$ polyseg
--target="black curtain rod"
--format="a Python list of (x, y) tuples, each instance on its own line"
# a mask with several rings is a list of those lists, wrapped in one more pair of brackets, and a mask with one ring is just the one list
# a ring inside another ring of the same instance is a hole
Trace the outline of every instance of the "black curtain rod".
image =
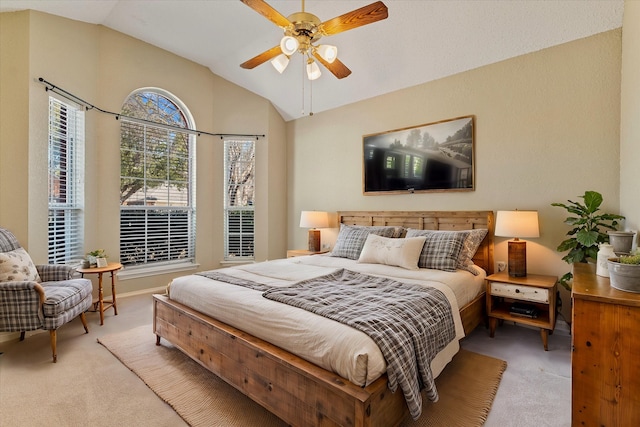
[(164, 124), (128, 116), (102, 109), (65, 90), (47, 81), (41, 77), (37, 79), (46, 86), (45, 90), (55, 93), (71, 101), (81, 105), (85, 108), (86, 111), (93, 110), (114, 116), (116, 120), (123, 118), (131, 121), (150, 124), (154, 126), (160, 126), (164, 128), (168, 128), (184, 132), (194, 133), (198, 136), (204, 135), (213, 136), (219, 136), (221, 140), (225, 136), (248, 137), (255, 137), (257, 141), (261, 137), (265, 138), (265, 135), (249, 134), (221, 133), (212, 133), (195, 129), (183, 128), (176, 126)]

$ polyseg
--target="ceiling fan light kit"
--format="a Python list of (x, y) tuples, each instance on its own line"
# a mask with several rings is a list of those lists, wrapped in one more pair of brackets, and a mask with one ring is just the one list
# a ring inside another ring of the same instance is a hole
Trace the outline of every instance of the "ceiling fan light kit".
[(281, 51), (282, 49), (283, 54), (290, 56), (297, 51), (300, 45), (297, 39), (291, 36), (284, 36), (281, 40), (280, 45)]
[(326, 61), (329, 63), (333, 63), (337, 58), (337, 48), (336, 46), (328, 45), (319, 45), (316, 50), (319, 55)]
[(289, 57), (283, 53), (279, 55), (271, 61), (271, 63), (278, 72), (282, 74), (283, 72), (287, 67), (289, 63)]
[(321, 71), (319, 67), (315, 61), (313, 59), (309, 58), (307, 61), (306, 72), (307, 70), (307, 75), (309, 80), (315, 80), (321, 76)]
[(314, 45), (324, 36), (329, 36), (388, 18), (388, 9), (381, 0), (323, 22), (316, 16), (304, 11), (304, 0), (302, 0), (302, 11), (291, 14), (286, 18), (263, 0), (240, 0), (245, 4), (284, 30), (284, 35), (278, 45), (244, 62), (241, 67), (247, 69), (251, 69), (271, 59), (273, 65), (281, 74), (287, 66), (290, 58), (296, 51), (307, 57), (307, 75), (310, 80), (316, 79), (322, 74), (314, 58), (339, 79), (347, 77), (351, 72), (337, 57), (337, 47), (330, 45)]

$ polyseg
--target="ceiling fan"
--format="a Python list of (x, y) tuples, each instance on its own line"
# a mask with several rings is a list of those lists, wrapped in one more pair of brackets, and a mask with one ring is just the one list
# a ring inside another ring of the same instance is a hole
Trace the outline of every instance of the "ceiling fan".
[(307, 57), (307, 75), (310, 80), (314, 80), (320, 77), (321, 72), (315, 60), (319, 62), (339, 79), (347, 77), (352, 72), (337, 57), (337, 47), (330, 45), (319, 45), (315, 44), (324, 36), (329, 36), (388, 18), (388, 11), (386, 6), (381, 0), (323, 22), (317, 16), (304, 11), (304, 0), (302, 0), (302, 11), (294, 13), (286, 18), (263, 0), (240, 0), (245, 4), (283, 29), (284, 35), (280, 44), (244, 62), (241, 67), (247, 69), (251, 69), (271, 59), (272, 65), (282, 74), (289, 62), (289, 57), (297, 52)]

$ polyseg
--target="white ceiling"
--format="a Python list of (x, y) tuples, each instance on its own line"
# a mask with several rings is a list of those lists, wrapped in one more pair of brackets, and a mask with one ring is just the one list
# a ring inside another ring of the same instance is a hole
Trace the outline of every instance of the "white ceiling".
[[(281, 76), (268, 62), (250, 70), (241, 69), (239, 64), (278, 44), (283, 32), (280, 28), (237, 0), (0, 0), (0, 11), (32, 9), (108, 27), (162, 48), (207, 67), (216, 74), (270, 100), (287, 121), (309, 114), (309, 100), (312, 93), (312, 112), (319, 112), (419, 84), (562, 43), (621, 27), (625, 0), (384, 0), (390, 13), (388, 19), (322, 39), (337, 46), (339, 58), (354, 73), (339, 81), (327, 70), (314, 82), (311, 92), (306, 81), (305, 93), (301, 55), (296, 55)], [(307, 0), (304, 11), (312, 13), (324, 21), (373, 2), (356, 0)], [(301, 10), (301, 0), (266, 0), (285, 17)]]

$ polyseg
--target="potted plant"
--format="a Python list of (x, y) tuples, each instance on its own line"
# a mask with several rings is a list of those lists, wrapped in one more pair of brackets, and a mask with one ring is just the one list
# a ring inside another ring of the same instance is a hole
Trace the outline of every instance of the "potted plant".
[(610, 258), (608, 261), (608, 267), (611, 286), (617, 289), (632, 292), (640, 292), (640, 251), (636, 251), (636, 253), (632, 255), (622, 255), (617, 258)]
[(104, 267), (107, 265), (106, 260), (107, 256), (104, 249), (98, 249), (87, 253), (87, 259), (89, 262), (90, 267)]
[[(599, 244), (606, 243), (610, 240), (605, 230), (617, 230), (618, 220), (624, 219), (624, 216), (598, 212), (603, 200), (602, 195), (595, 191), (586, 191), (583, 196), (578, 196), (583, 199), (584, 203), (568, 200), (569, 204), (559, 203), (552, 203), (551, 206), (562, 207), (574, 216), (567, 217), (564, 222), (573, 227), (567, 234), (568, 238), (556, 248), (560, 252), (569, 251), (562, 259), (571, 264), (581, 262), (596, 261)], [(571, 288), (570, 282), (574, 275), (570, 272), (560, 277), (560, 284), (570, 291)]]

